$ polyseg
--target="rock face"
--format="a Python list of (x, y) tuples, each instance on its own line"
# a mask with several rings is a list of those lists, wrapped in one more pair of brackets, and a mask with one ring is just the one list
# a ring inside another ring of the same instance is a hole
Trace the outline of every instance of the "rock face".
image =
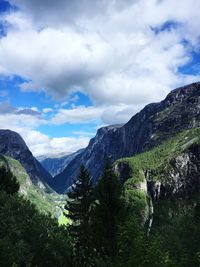
[[(160, 203), (171, 201), (170, 206), (170, 212), (172, 212), (176, 201), (191, 200), (195, 203), (196, 199), (200, 192), (200, 128), (194, 128), (183, 132), (165, 141), (159, 146), (144, 153), (128, 158), (121, 159), (116, 162), (114, 166), (114, 170), (124, 184), (124, 189), (125, 199), (128, 199), (128, 203), (137, 203), (137, 197), (131, 200), (130, 196), (138, 196), (135, 193), (139, 192), (143, 199), (145, 204), (141, 210), (141, 213), (143, 222), (149, 222), (149, 231), (150, 231), (154, 216), (159, 213)], [(171, 141), (171, 147), (169, 146)]]
[(50, 157), (42, 158), (42, 160), (39, 160), (41, 164), (53, 177), (56, 175), (57, 175), (63, 171), (74, 158), (78, 155), (83, 152), (84, 149), (81, 149), (76, 152), (64, 156)]
[(113, 162), (120, 158), (132, 156), (138, 153), (149, 149), (159, 144), (170, 136), (182, 130), (200, 126), (200, 83), (194, 83), (174, 90), (161, 102), (147, 105), (144, 109), (131, 118), (129, 122), (124, 125), (119, 125), (104, 127), (98, 130), (96, 136), (90, 142), (87, 148), (83, 152), (73, 159), (63, 172), (55, 177), (51, 185), (57, 192), (62, 193), (72, 184), (77, 175), (81, 164), (84, 164), (91, 174), (95, 184), (101, 173), (107, 158), (110, 158)]
[(184, 152), (174, 158), (170, 163), (171, 167), (168, 172), (163, 174), (160, 181), (154, 182), (151, 180), (151, 176), (147, 177), (148, 192), (153, 202), (159, 201), (161, 199), (177, 197), (182, 198), (192, 197), (196, 193), (200, 192), (200, 144), (193, 144)]
[(39, 184), (41, 185), (47, 183), (45, 182), (49, 183), (52, 178), (51, 176), (34, 157), (30, 151), (22, 138), (18, 133), (8, 130), (0, 130), (0, 153), (7, 156), (11, 157), (19, 161), (24, 168), (26, 170), (32, 181), (35, 185)]

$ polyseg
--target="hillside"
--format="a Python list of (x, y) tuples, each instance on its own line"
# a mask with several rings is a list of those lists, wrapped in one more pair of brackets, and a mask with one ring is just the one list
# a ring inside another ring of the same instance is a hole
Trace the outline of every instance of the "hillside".
[(20, 188), (19, 193), (36, 206), (39, 211), (45, 214), (50, 214), (54, 217), (58, 217), (61, 215), (62, 211), (62, 206), (64, 205), (65, 201), (65, 197), (57, 194), (50, 189), (51, 188), (35, 185), (33, 184), (29, 176), (26, 171), (18, 161), (12, 158), (1, 155), (0, 158), (0, 166), (5, 166), (11, 170), (11, 171), (17, 179), (20, 185)]
[(126, 201), (132, 206), (138, 205), (139, 212), (146, 216), (146, 219), (152, 218), (154, 211), (154, 205), (160, 201), (165, 200), (169, 200), (178, 198), (184, 200), (191, 198), (194, 200), (196, 195), (200, 190), (200, 128), (193, 128), (195, 129), (186, 130), (172, 137), (165, 141), (160, 145), (146, 152), (144, 152), (133, 157), (123, 158), (117, 161), (114, 165), (115, 172), (119, 175), (120, 180), (124, 183), (124, 193)]

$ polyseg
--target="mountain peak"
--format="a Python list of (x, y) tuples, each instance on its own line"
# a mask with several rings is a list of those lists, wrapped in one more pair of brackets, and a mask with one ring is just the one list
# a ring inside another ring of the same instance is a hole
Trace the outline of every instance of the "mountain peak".
[(41, 165), (34, 157), (21, 136), (17, 133), (13, 131), (9, 130), (5, 129), (7, 130), (0, 130), (0, 153), (6, 156), (12, 157), (13, 158), (19, 161), (25, 169), (29, 175), (31, 179), (34, 184), (37, 184), (41, 182), (45, 183), (51, 179), (51, 176)]

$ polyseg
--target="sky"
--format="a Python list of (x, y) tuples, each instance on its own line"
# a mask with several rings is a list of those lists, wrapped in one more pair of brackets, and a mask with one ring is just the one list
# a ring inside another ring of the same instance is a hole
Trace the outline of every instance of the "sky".
[(172, 89), (200, 80), (200, 0), (184, 0), (180, 1), (166, 0), (53, 0), (0, 0), (0, 128), (14, 130), (21, 135), (35, 156), (61, 153), (70, 153), (87, 146), (88, 142), (95, 134), (97, 129), (102, 126), (112, 124), (126, 123), (130, 118), (147, 104), (162, 100)]

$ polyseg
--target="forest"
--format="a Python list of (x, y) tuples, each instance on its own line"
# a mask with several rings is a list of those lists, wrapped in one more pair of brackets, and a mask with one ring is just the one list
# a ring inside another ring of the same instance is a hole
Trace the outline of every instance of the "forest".
[(77, 267), (81, 266), (88, 267), (92, 266), (101, 267), (177, 267), (200, 266), (200, 251), (199, 247), (200, 239), (199, 229), (200, 225), (200, 203), (197, 197), (184, 200), (176, 198), (160, 200), (157, 204), (152, 226), (149, 229), (149, 222), (145, 221), (138, 205), (130, 205), (124, 195), (123, 186), (114, 171), (111, 164), (107, 163), (97, 185), (93, 186), (90, 175), (82, 165), (76, 181), (69, 192), (66, 204), (66, 216), (70, 219), (70, 223), (64, 226), (59, 226), (57, 220), (48, 215), (41, 214), (35, 206), (18, 194), (19, 185), (14, 175), (3, 167), (0, 171), (0, 219), (1, 223), (0, 232), (0, 266), (9, 267), (38, 266), (61, 267), (70, 266)]

